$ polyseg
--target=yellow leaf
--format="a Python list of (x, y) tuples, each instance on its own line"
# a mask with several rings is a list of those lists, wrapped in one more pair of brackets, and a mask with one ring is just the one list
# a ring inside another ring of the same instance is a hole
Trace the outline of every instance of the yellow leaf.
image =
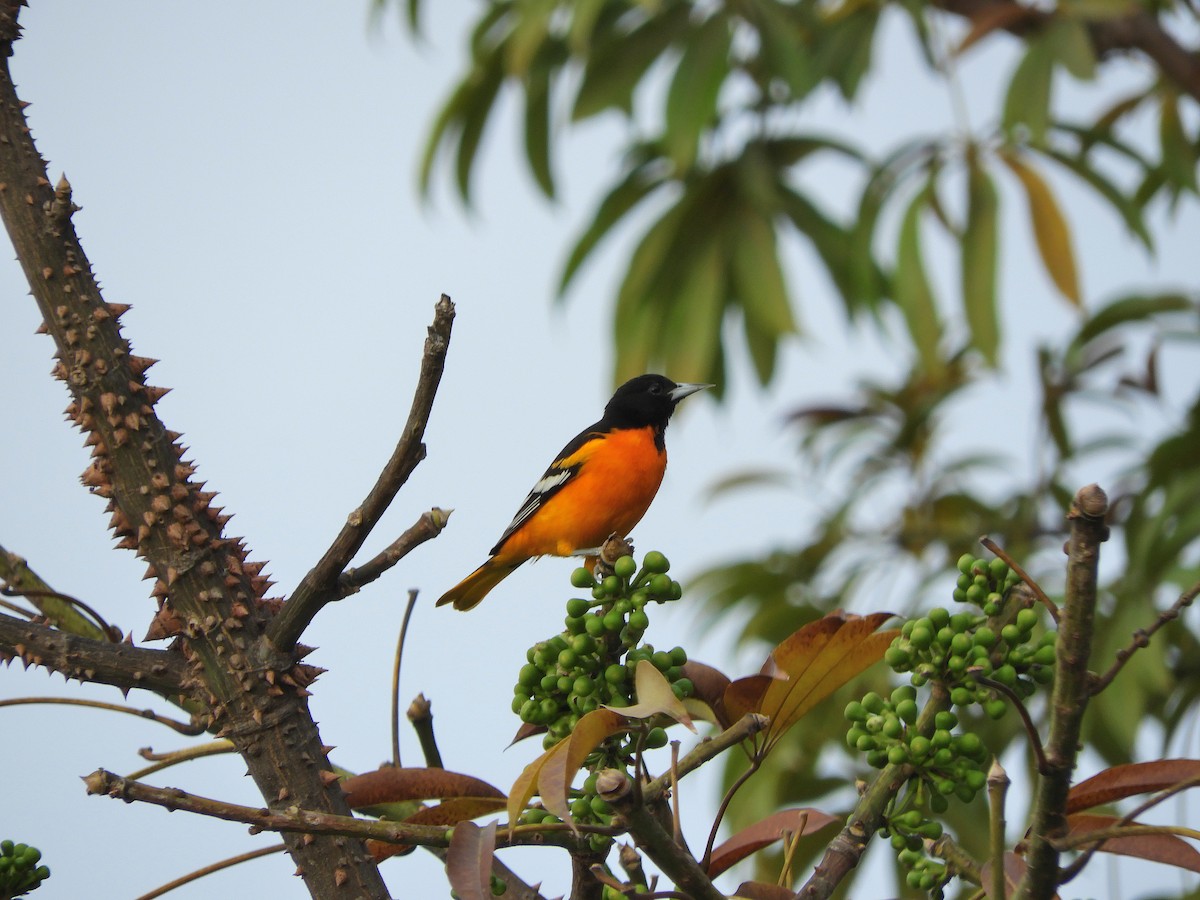
[(696, 730), (686, 707), (674, 693), (670, 684), (663, 675), (650, 661), (643, 659), (638, 662), (635, 671), (635, 696), (638, 702), (629, 706), (620, 708), (619, 713), (627, 718), (645, 719), (658, 715), (665, 715), (684, 725), (695, 734)]
[(1005, 151), (1000, 154), (1001, 159), (1018, 178), (1026, 194), (1030, 217), (1038, 250), (1046, 270), (1062, 295), (1077, 308), (1083, 306), (1069, 226), (1049, 186), (1037, 171), (1013, 151)]

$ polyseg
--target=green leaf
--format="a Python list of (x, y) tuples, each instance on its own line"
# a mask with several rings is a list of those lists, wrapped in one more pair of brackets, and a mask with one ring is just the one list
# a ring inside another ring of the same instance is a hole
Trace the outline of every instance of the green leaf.
[(1162, 156), (1162, 169), (1168, 181), (1177, 191), (1185, 189), (1194, 193), (1198, 192), (1197, 177), (1197, 155), (1194, 143), (1184, 130), (1180, 115), (1177, 94), (1173, 91), (1163, 90), (1160, 102), (1160, 123), (1159, 132)]
[(968, 188), (966, 225), (962, 241), (962, 293), (967, 322), (971, 331), (973, 346), (980, 351), (987, 363), (994, 367), (998, 363), (999, 329), (996, 296), (996, 280), (998, 197), (991, 176), (981, 165), (977, 153), (971, 151), (968, 155)]
[(927, 200), (927, 193), (923, 191), (915, 195), (906, 212), (900, 229), (893, 285), (895, 299), (904, 316), (922, 368), (926, 371), (934, 371), (942, 365), (938, 350), (942, 332), (934, 295), (925, 270), (920, 243), (920, 217)]
[(676, 172), (689, 169), (695, 159), (701, 134), (715, 116), (720, 90), (729, 73), (729, 55), (731, 36), (731, 23), (722, 13), (715, 13), (690, 34), (670, 85), (666, 102), (664, 139), (667, 154), (675, 164)]
[(633, 168), (602, 200), (591, 222), (572, 247), (559, 282), (559, 298), (563, 295), (577, 271), (599, 242), (607, 235), (611, 228), (650, 193), (662, 184), (662, 178), (648, 176), (646, 167), (639, 165)]
[(1023, 126), (1028, 130), (1029, 143), (1042, 145), (1048, 124), (1055, 53), (1053, 44), (1044, 33), (1031, 40), (1011, 79), (1005, 101), (1002, 119), (1003, 128), (1012, 136), (1015, 126)]
[[(874, 262), (866, 264), (852, 256), (850, 232), (830, 219), (806, 195), (784, 188), (780, 193), (781, 209), (796, 228), (810, 240), (840, 292), (848, 315), (852, 317), (862, 312), (874, 310), (876, 301), (881, 295), (885, 277)], [(861, 265), (865, 267), (865, 273), (855, 269)], [(869, 290), (861, 290), (860, 285), (866, 283)]]
[(757, 0), (749, 5), (748, 15), (757, 15), (762, 20), (757, 23), (765, 67), (774, 79), (772, 86), (780, 81), (787, 86), (791, 102), (803, 99), (820, 81), (820, 73), (816, 68), (810, 55), (802, 50), (804, 39), (804, 30), (796, 20), (796, 6), (782, 6), (774, 0)]
[(1017, 177), (1025, 192), (1037, 247), (1047, 272), (1062, 295), (1078, 309), (1083, 306), (1069, 226), (1049, 186), (1039, 173), (1015, 152), (1000, 152), (1000, 158)]
[(519, 18), (504, 44), (505, 67), (508, 75), (520, 77), (527, 73), (549, 34), (551, 19), (557, 5), (557, 0), (525, 0), (512, 8)]
[(1129, 231), (1138, 237), (1148, 251), (1154, 252), (1153, 238), (1146, 226), (1141, 208), (1088, 162), (1086, 158), (1072, 156), (1048, 146), (1036, 148), (1038, 152), (1057, 162), (1089, 185), (1104, 199), (1108, 202), (1121, 217)]
[(690, 4), (670, 5), (631, 31), (614, 34), (595, 50), (587, 62), (572, 112), (572, 120), (579, 121), (613, 107), (630, 112), (632, 104), (632, 94), (651, 65), (658, 60), (686, 27), (690, 12)]
[(504, 76), (498, 55), (494, 55), (477, 74), (466, 101), (462, 109), (458, 151), (456, 158), (456, 180), (460, 195), (466, 203), (470, 201), (470, 178), (474, 161), (482, 136)]
[(535, 66), (525, 77), (525, 119), (524, 140), (527, 161), (538, 185), (547, 198), (554, 198), (555, 188), (550, 159), (550, 66)]
[(726, 249), (720, 241), (710, 238), (704, 245), (699, 257), (682, 269), (683, 280), (670, 303), (667, 328), (657, 336), (661, 350), (673, 377), (681, 381), (720, 383), (716, 375), (727, 291), (727, 271)]
[(731, 246), (731, 264), (733, 295), (740, 303), (747, 319), (762, 333), (775, 339), (796, 331), (784, 273), (780, 263), (773, 224), (767, 217), (753, 210), (743, 208), (735, 220), (735, 227), (726, 230)]
[(847, 2), (830, 14), (827, 22), (809, 40), (815, 68), (836, 82), (845, 100), (853, 99), (863, 77), (870, 67), (874, 33), (879, 17), (880, 6), (874, 4), (857, 6)]
[(1147, 320), (1171, 312), (1194, 313), (1198, 310), (1195, 301), (1182, 293), (1166, 293), (1157, 295), (1135, 295), (1118, 298), (1100, 309), (1083, 323), (1071, 344), (1072, 348), (1081, 348), (1111, 330), (1129, 323)]
[(1084, 21), (1058, 18), (1046, 30), (1046, 39), (1055, 58), (1074, 77), (1081, 80), (1091, 80), (1095, 77), (1096, 53)]

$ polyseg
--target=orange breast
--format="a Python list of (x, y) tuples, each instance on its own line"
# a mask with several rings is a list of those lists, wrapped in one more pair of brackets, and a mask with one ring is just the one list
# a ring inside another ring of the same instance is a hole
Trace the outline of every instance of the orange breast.
[(570, 556), (580, 550), (598, 547), (612, 532), (625, 537), (645, 514), (663, 479), (666, 465), (666, 453), (655, 445), (653, 428), (610, 431), (604, 438), (591, 441), (562, 463), (567, 467), (582, 464), (579, 472), (517, 531), (508, 540), (496, 558), (500, 561), (521, 559), (544, 555)]

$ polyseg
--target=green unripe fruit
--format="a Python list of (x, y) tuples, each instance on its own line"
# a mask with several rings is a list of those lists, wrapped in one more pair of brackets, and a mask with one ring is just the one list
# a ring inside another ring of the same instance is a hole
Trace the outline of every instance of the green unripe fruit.
[(682, 597), (683, 592), (682, 587), (678, 581), (672, 581), (671, 584), (668, 599), (673, 601), (678, 600)]
[(866, 754), (866, 761), (868, 765), (874, 768), (883, 768), (888, 763), (888, 755), (886, 751), (880, 750), (872, 750)]
[(578, 819), (591, 815), (591, 806), (587, 797), (578, 797), (571, 802), (570, 807), (571, 818)]
[(575, 679), (572, 686), (572, 690), (575, 695), (579, 697), (586, 697), (595, 691), (595, 684), (590, 677), (584, 675)]
[(864, 732), (860, 732), (860, 736), (855, 744), (855, 748), (860, 752), (870, 752), (876, 750), (876, 741), (872, 736)]
[[(568, 617), (575, 618), (585, 616), (590, 608), (590, 604), (582, 598), (573, 598), (567, 602), (566, 609)], [(587, 571), (585, 570), (576, 570), (579, 571)]]
[(909, 750), (904, 744), (894, 744), (887, 752), (887, 758), (889, 763), (893, 765), (902, 765), (908, 762), (909, 756)]
[(613, 569), (616, 576), (619, 578), (628, 580), (636, 575), (637, 569), (637, 565), (633, 557), (627, 555), (619, 558), (614, 565)]
[(952, 711), (939, 711), (935, 716), (935, 728), (948, 731), (953, 729), (958, 723), (958, 718)]
[(692, 681), (685, 677), (681, 677), (672, 684), (673, 689), (678, 688), (677, 696), (681, 699), (692, 696), (694, 692), (694, 685)]
[(572, 689), (574, 682), (574, 678), (570, 675), (564, 674), (557, 677), (556, 682), (556, 689), (559, 694), (568, 694)]
[(952, 592), (952, 599), (957, 603), (965, 603), (967, 600), (967, 593), (965, 589), (956, 587)]
[(914, 700), (906, 699), (899, 702), (896, 706), (896, 712), (900, 719), (910, 725), (914, 724), (918, 718), (919, 710), (917, 703)]
[(862, 699), (861, 704), (868, 713), (875, 714), (882, 712), (885, 707), (885, 703), (882, 697), (877, 693), (872, 691), (867, 693)]
[(503, 880), (493, 875), (490, 882), (490, 891), (493, 896), (501, 896), (507, 892), (507, 885)]
[(950, 732), (944, 729), (936, 729), (930, 737), (931, 746), (937, 750), (948, 747), (951, 742), (951, 736)]
[(667, 731), (661, 727), (654, 727), (647, 732), (645, 740), (645, 746), (649, 749), (657, 749), (666, 745), (668, 741)]
[(931, 747), (929, 739), (921, 735), (917, 735), (912, 737), (909, 742), (909, 746), (913, 762), (919, 762), (927, 757), (930, 751)]
[(960, 753), (973, 759), (977, 757), (984, 749), (982, 741), (976, 733), (968, 732), (959, 736), (958, 741), (958, 748)]
[(934, 629), (940, 629), (947, 626), (950, 622), (951, 614), (944, 608), (940, 607), (936, 607), (928, 612), (928, 617)]
[(666, 557), (660, 552), (656, 551), (650, 551), (645, 556), (643, 560), (643, 564), (646, 570), (653, 573), (666, 573), (670, 569), (670, 564)]
[(994, 680), (1010, 688), (1016, 684), (1017, 678), (1017, 674), (1015, 669), (1011, 664), (1006, 664), (995, 669), (992, 676)]
[(1015, 624), (1011, 623), (1004, 626), (1001, 631), (1001, 637), (1007, 643), (1014, 646), (1022, 642), (1024, 638), (1022, 631)]
[(965, 575), (970, 575), (975, 559), (970, 553), (964, 553), (959, 558), (956, 565), (959, 572)]
[(606, 633), (603, 618), (596, 614), (590, 614), (584, 617), (585, 629), (585, 633), (595, 638), (598, 638)]
[(557, 661), (558, 666), (565, 670), (570, 670), (576, 665), (578, 658), (578, 654), (570, 648), (565, 648), (558, 654)]
[(605, 632), (610, 633), (615, 633), (619, 632), (624, 624), (624, 619), (622, 615), (615, 610), (610, 610), (603, 616), (602, 620)]
[(578, 589), (590, 588), (595, 586), (595, 580), (592, 573), (586, 567), (579, 567), (572, 572), (570, 578), (570, 582), (572, 586)]
[(846, 744), (851, 749), (858, 749), (857, 745), (860, 738), (868, 737), (865, 731), (857, 726), (853, 726), (848, 731), (846, 737)]
[(973, 641), (971, 636), (963, 632), (959, 632), (954, 635), (950, 643), (950, 649), (953, 654), (965, 656), (970, 652), (973, 646)]
[(518, 678), (518, 683), (523, 686), (527, 687), (531, 687), (538, 683), (542, 675), (542, 669), (532, 663), (528, 663), (521, 668)]
[(612, 609), (623, 617), (627, 616), (633, 609), (633, 604), (631, 600), (627, 598), (621, 598), (614, 603)]
[(557, 701), (553, 699), (547, 698), (540, 702), (540, 711), (543, 721), (548, 721), (558, 713), (559, 709), (559, 705)]
[(946, 798), (940, 794), (936, 793), (929, 798), (929, 805), (932, 812), (936, 814), (944, 814), (948, 809), (949, 804)]
[(615, 575), (610, 575), (605, 578), (601, 584), (603, 590), (606, 596), (613, 597), (619, 595), (622, 589), (622, 585), (620, 579)]
[(907, 840), (902, 834), (893, 833), (890, 838), (890, 842), (893, 849), (900, 851), (906, 849), (907, 845)]
[(965, 632), (971, 629), (976, 623), (978, 617), (970, 613), (957, 613), (951, 616), (950, 623), (950, 627), (957, 633)]
[(980, 606), (986, 602), (987, 591), (985, 586), (973, 583), (965, 592), (965, 600), (973, 605)]
[(881, 733), (886, 737), (893, 739), (899, 738), (904, 732), (903, 724), (898, 716), (893, 715), (885, 718)]
[(1027, 634), (1037, 625), (1039, 618), (1037, 611), (1030, 608), (1022, 608), (1017, 614), (1015, 621), (1018, 628), (1023, 632)]
[(909, 639), (912, 645), (919, 650), (925, 650), (933, 643), (933, 634), (928, 628), (920, 626), (915, 626), (910, 634)]
[(687, 652), (681, 647), (676, 646), (669, 651), (673, 666), (682, 666), (686, 664), (688, 660)]
[(612, 815), (613, 811), (611, 804), (598, 796), (592, 796), (590, 802), (591, 809), (594, 815), (599, 816), (608, 816)]
[(911, 657), (909, 652), (898, 646), (893, 645), (886, 650), (884, 656), (885, 663), (891, 668), (896, 671), (903, 671), (908, 668), (911, 662)]
[(912, 687), (908, 685), (902, 685), (894, 688), (890, 696), (890, 700), (893, 705), (899, 704), (905, 701), (915, 701), (917, 694), (916, 690)]
[(974, 634), (974, 642), (976, 646), (985, 649), (989, 649), (995, 645), (997, 638), (994, 631), (989, 627), (985, 625), (979, 627)]
[(943, 828), (940, 822), (934, 821), (929, 821), (922, 824), (917, 831), (924, 837), (932, 840), (936, 840), (942, 836)]
[(605, 670), (604, 676), (606, 681), (610, 684), (619, 685), (625, 682), (629, 675), (629, 669), (623, 665), (614, 663), (609, 665)]
[(985, 702), (983, 706), (985, 714), (993, 720), (997, 720), (1003, 717), (1007, 711), (1007, 705), (1003, 699), (996, 698)]
[(634, 630), (639, 632), (643, 632), (648, 628), (649, 624), (648, 616), (642, 609), (636, 609), (629, 614), (629, 627)]
[(651, 595), (657, 597), (668, 597), (671, 592), (672, 579), (667, 574), (658, 574), (652, 577), (648, 585), (648, 590)]
[(968, 689), (962, 686), (958, 686), (951, 689), (950, 697), (951, 703), (955, 706), (966, 706), (970, 705), (975, 701), (972, 692)]
[(596, 648), (596, 641), (592, 636), (585, 634), (580, 634), (572, 637), (569, 648), (579, 655), (590, 654), (594, 652)]
[(1001, 608), (999, 602), (987, 601), (982, 607), (984, 614), (989, 617), (993, 617), (999, 614)]
[(936, 750), (930, 764), (931, 767), (937, 769), (946, 769), (955, 761), (955, 753), (950, 747), (946, 746)]
[(651, 661), (656, 668), (661, 672), (667, 671), (672, 665), (671, 657), (669, 653), (665, 651), (655, 651), (652, 657)]
[(592, 588), (592, 596), (594, 600), (601, 601), (606, 599), (605, 591), (601, 585), (597, 585)]
[(539, 686), (543, 692), (548, 693), (554, 692), (557, 689), (558, 675), (552, 672), (545, 675), (539, 680)]

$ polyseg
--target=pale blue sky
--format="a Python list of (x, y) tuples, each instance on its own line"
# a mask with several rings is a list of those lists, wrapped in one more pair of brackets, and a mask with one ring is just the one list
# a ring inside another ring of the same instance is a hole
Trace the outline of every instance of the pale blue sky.
[[(442, 538), (417, 550), (372, 589), (326, 610), (305, 637), (329, 672), (316, 684), (312, 708), (338, 764), (362, 771), (389, 756), (388, 688), (393, 647), (408, 587), (422, 588), (402, 680), (404, 700), (421, 691), (431, 698), (446, 765), (507, 787), (537, 750), (532, 744), (504, 750), (517, 724), (508, 703), (525, 647), (558, 631), (571, 563), (552, 559), (521, 569), (469, 616), (431, 607), (435, 597), (478, 564), (555, 450), (600, 413), (609, 391), (608, 301), (633, 237), (628, 232), (601, 248), (564, 308), (551, 303), (567, 237), (579, 229), (617, 159), (619, 130), (605, 119), (569, 136), (556, 164), (563, 196), (555, 206), (540, 199), (521, 162), (518, 133), (504, 113), (492, 124), (475, 178), (476, 210), (464, 213), (442, 180), (424, 206), (414, 192), (420, 141), (462, 62), (463, 30), (477, 3), (428, 3), (427, 43), (414, 48), (390, 19), (373, 32), (365, 3), (39, 3), (21, 15), (26, 33), (11, 64), (52, 179), (65, 170), (83, 209), (74, 220), (109, 301), (134, 304), (123, 325), (137, 353), (161, 358), (149, 380), (175, 389), (158, 407), (168, 427), (182, 431), (200, 470), (283, 592), (296, 584), (373, 482), (407, 413), (426, 326), (439, 293), (453, 296), (459, 312), (444, 379), (426, 437), (429, 453), (366, 549), (367, 559), (433, 504), (457, 510)], [(668, 433), (672, 461), (659, 499), (635, 534), (641, 549), (661, 548), (685, 579), (712, 563), (794, 542), (837, 486), (807, 485), (796, 493), (760, 491), (706, 505), (703, 488), (726, 474), (788, 459), (793, 442), (779, 424), (791, 406), (831, 397), (841, 385), (898, 367), (870, 337), (848, 343), (827, 284), (801, 250), (788, 260), (808, 336), (788, 346), (777, 386), (763, 394), (735, 356), (724, 407), (702, 397), (688, 400)], [(274, 840), (233, 825), (86, 797), (76, 778), (100, 766), (124, 773), (140, 767), (136, 748), (174, 749), (186, 742), (154, 725), (94, 711), (0, 710), (7, 792), (0, 810), (0, 834), (38, 845), (55, 874), (37, 897), (126, 900), (193, 868)], [(66, 390), (48, 377), (52, 350), (16, 263), (0, 265), (0, 375), (8, 401), (0, 464), (0, 544), (23, 555), (58, 589), (82, 597), (140, 639), (153, 608), (133, 554), (112, 551), (101, 504), (77, 483), (88, 456), (61, 416)], [(1200, 223), (1193, 206), (1149, 267), (1117, 222), (1087, 199), (1075, 224), (1089, 302), (1142, 277), (1195, 279), (1194, 242)], [(923, 131), (946, 128), (951, 105), (915, 68), (909, 35), (897, 27), (884, 54), (886, 76), (868, 93), (862, 139), (883, 146), (920, 117)], [(1071, 319), (1043, 276), (1024, 232), (1023, 202), (1012, 196), (1005, 238), (1007, 327), (1061, 335)], [(737, 671), (758, 663), (732, 654), (732, 622), (710, 630), (686, 602), (653, 617), (649, 639)], [(202, 882), (171, 897), (306, 895), (282, 855)], [(259, 800), (235, 759), (213, 759), (170, 771), (158, 782), (253, 805)], [(420, 852), (383, 867), (397, 896), (445, 896), (440, 862)], [(78, 689), (14, 667), (0, 671), (0, 697), (53, 693), (118, 699), (110, 689)], [(966, 87), (997, 96), (1012, 60), (1001, 46), (964, 67)], [(523, 852), (509, 861), (553, 892), (567, 889), (562, 854)], [(1002, 384), (1012, 403), (1026, 406), (1032, 368), (1026, 362)], [(686, 812), (708, 822), (715, 799), (710, 784), (684, 795)], [(828, 97), (811, 113), (833, 127), (844, 123), (845, 109)], [(843, 173), (829, 172), (833, 197), (851, 196)], [(1174, 872), (1152, 870), (1162, 885), (1177, 885)], [(417, 762), (418, 750), (405, 734), (406, 760)], [(940, 264), (936, 277), (951, 284), (953, 269)]]

